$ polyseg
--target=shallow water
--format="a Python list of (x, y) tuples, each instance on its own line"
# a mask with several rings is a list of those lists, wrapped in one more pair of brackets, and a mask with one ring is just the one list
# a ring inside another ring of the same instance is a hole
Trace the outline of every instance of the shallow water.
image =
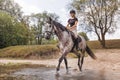
[(70, 69), (70, 70), (67, 74), (65, 69), (61, 69), (59, 73), (56, 73), (56, 72), (55, 68), (39, 68), (35, 69), (31, 68), (26, 68), (24, 69), (23, 69), (19, 71), (15, 72), (12, 74), (10, 75), (14, 77), (15, 77), (19, 80), (19, 79), (22, 80), (107, 80), (109, 79), (105, 79), (105, 78), (104, 74), (102, 74), (98, 72), (90, 70), (85, 70), (82, 72), (76, 71), (78, 70)]

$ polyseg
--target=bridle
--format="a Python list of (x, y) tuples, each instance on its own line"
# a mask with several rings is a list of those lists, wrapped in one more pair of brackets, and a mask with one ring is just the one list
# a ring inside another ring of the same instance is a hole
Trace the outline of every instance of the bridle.
[(52, 35), (52, 31), (45, 31), (44, 34), (46, 33), (50, 35), (51, 36)]
[(54, 27), (53, 22), (51, 22), (49, 27), (53, 28), (50, 30), (52, 31), (45, 31), (44, 34), (47, 33), (47, 35), (51, 36), (53, 33)]

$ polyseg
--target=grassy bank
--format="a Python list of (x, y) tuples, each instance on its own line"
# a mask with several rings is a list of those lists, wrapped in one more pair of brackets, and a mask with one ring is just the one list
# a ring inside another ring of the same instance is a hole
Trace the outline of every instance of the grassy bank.
[[(17, 58), (24, 59), (46, 59), (55, 58), (59, 56), (59, 51), (55, 44), (53, 45), (34, 45), (20, 46), (13, 46), (5, 48), (0, 50), (0, 58), (15, 58), (19, 59)], [(107, 48), (112, 49), (120, 49), (120, 39), (116, 40), (107, 40), (106, 43)], [(95, 49), (100, 49), (102, 48), (99, 42), (97, 41), (89, 41), (87, 42), (90, 47), (90, 48)], [(71, 54), (69, 54), (73, 56), (75, 55)]]
[[(106, 48), (111, 49), (120, 49), (120, 39), (116, 39), (112, 40), (106, 40)], [(99, 41), (89, 41), (87, 42), (89, 46), (93, 49), (101, 49), (102, 48)]]
[(34, 59), (43, 58), (41, 59), (46, 58), (47, 58), (47, 59), (56, 57), (57, 54), (58, 56), (58, 48), (54, 45), (28, 45), (26, 46), (13, 46), (5, 48), (0, 50), (0, 58), (20, 58), (24, 59), (28, 58), (27, 59), (29, 58), (32, 59), (30, 58)]

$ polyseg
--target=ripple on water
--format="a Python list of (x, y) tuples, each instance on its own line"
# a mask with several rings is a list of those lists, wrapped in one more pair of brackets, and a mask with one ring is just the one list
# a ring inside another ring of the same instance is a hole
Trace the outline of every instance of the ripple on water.
[(18, 78), (22, 78), (24, 80), (109, 80), (107, 79), (106, 79), (105, 75), (103, 75), (105, 74), (97, 71), (91, 70), (86, 70), (88, 69), (84, 70), (82, 71), (84, 72), (75, 71), (71, 69), (70, 68), (69, 74), (68, 72), (67, 74), (65, 69), (61, 69), (59, 73), (56, 75), (56, 71), (55, 68), (35, 68), (37, 69), (29, 68), (27, 68), (23, 69), (19, 71), (15, 72), (12, 74), (10, 74), (14, 77)]

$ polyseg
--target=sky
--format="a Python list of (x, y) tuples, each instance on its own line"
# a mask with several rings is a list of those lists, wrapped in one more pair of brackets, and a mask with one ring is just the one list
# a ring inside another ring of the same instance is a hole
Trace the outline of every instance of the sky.
[(23, 11), (25, 15), (28, 15), (32, 13), (39, 13), (44, 11), (48, 11), (50, 13), (55, 13), (60, 16), (60, 19), (64, 25), (65, 25), (69, 16), (68, 12), (69, 14), (69, 11), (67, 9), (68, 2), (69, 4), (71, 0), (13, 0), (16, 2), (22, 7), (22, 11)]
[[(67, 21), (69, 17), (69, 11), (67, 9), (67, 5), (72, 1), (70, 0), (13, 0), (20, 5), (22, 9), (22, 10), (24, 13), (24, 15), (29, 15), (33, 13), (40, 13), (44, 11), (48, 11), (50, 13), (57, 13), (55, 14), (59, 15), (61, 23), (64, 25), (68, 24), (67, 23)], [(119, 23), (117, 24), (118, 28), (115, 33), (110, 35), (106, 35), (106, 38), (109, 39), (120, 39), (120, 25), (119, 27), (120, 23)], [(96, 40), (98, 38), (94, 35), (96, 34), (87, 34), (90, 39), (92, 40)]]

